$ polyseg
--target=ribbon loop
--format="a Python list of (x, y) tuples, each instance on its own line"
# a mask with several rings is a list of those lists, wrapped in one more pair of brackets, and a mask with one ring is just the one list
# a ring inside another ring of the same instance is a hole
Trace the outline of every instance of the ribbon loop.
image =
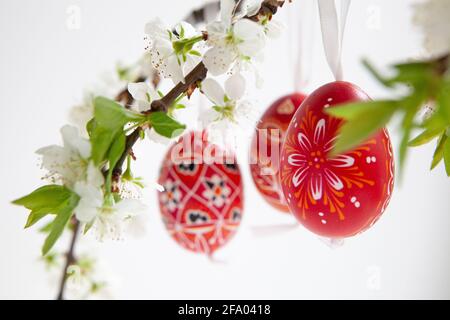
[(341, 0), (340, 13), (338, 18), (335, 0), (318, 0), (320, 22), (323, 42), (325, 53), (328, 64), (336, 80), (342, 80), (343, 76), (341, 59), (342, 53), (342, 45), (345, 27), (351, 0)]

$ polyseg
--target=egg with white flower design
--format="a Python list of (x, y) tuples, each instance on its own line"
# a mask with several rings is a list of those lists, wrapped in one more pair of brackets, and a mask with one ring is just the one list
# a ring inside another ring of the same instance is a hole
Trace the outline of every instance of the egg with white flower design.
[(163, 161), (158, 182), (163, 188), (158, 193), (159, 204), (164, 223), (172, 238), (179, 244), (189, 250), (210, 255), (216, 250), (226, 244), (236, 231), (241, 221), (243, 208), (243, 189), (240, 170), (234, 155), (227, 153), (220, 147), (209, 143), (205, 134), (201, 132), (193, 132), (182, 136), (179, 141), (170, 147)]
[(250, 171), (256, 187), (259, 192), (267, 202), (275, 208), (283, 212), (290, 212), (281, 189), (279, 178), (279, 163), (281, 148), (287, 129), (292, 118), (298, 108), (305, 98), (305, 95), (298, 93), (293, 93), (282, 97), (273, 102), (264, 113), (257, 124), (250, 150)]
[(391, 142), (386, 129), (379, 130), (363, 143), (352, 150), (336, 156), (330, 155), (343, 121), (325, 114), (324, 109), (339, 104), (368, 100), (368, 96), (358, 87), (348, 82), (338, 81), (322, 86), (307, 97), (295, 114), (289, 126), (281, 153), (280, 172), (281, 186), (290, 210), (307, 229), (321, 236), (332, 238), (343, 238), (352, 236), (364, 231), (377, 221), (386, 208), (392, 195), (394, 180), (394, 163)]

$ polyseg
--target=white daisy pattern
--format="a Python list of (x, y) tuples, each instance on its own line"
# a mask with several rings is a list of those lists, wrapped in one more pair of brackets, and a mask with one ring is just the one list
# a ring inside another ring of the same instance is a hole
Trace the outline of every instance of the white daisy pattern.
[(205, 182), (204, 182), (206, 189), (203, 193), (203, 197), (207, 198), (210, 203), (216, 207), (220, 208), (224, 205), (232, 190), (226, 185), (226, 181), (218, 175), (214, 175), (209, 179), (205, 179)]

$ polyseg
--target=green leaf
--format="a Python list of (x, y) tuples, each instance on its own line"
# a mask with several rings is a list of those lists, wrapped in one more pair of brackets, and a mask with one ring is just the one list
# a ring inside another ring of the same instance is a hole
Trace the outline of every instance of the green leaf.
[(126, 109), (114, 101), (102, 97), (98, 97), (94, 100), (95, 127), (91, 133), (92, 157), (96, 165), (101, 164), (105, 159), (110, 148), (115, 139), (121, 134), (125, 125), (130, 122), (135, 122), (139, 123), (145, 121), (146, 117), (144, 115), (136, 113)]
[[(345, 114), (351, 118), (343, 124), (339, 131), (339, 135), (332, 153), (335, 155), (344, 152), (353, 148), (366, 140), (379, 129), (381, 128), (389, 121), (396, 109), (395, 105), (392, 101), (381, 103), (375, 103), (371, 101), (369, 102), (353, 104), (346, 110), (344, 106), (335, 108), (340, 108), (340, 111), (334, 113), (342, 115)], [(327, 113), (334, 114), (333, 108), (328, 108)], [(361, 110), (357, 110), (357, 105), (361, 107)]]
[(450, 79), (446, 79), (442, 84), (441, 89), (437, 98), (437, 102), (438, 106), (437, 113), (444, 119), (449, 126), (450, 124)]
[(46, 224), (42, 227), (39, 229), (38, 230), (39, 232), (44, 233), (49, 233), (51, 230), (53, 225), (53, 221), (50, 222)]
[(111, 181), (113, 170), (118, 161), (122, 155), (125, 149), (126, 139), (125, 133), (122, 131), (117, 134), (117, 135), (111, 145), (110, 149), (109, 149), (107, 158), (109, 162), (109, 169), (106, 183), (105, 187), (108, 192), (111, 188)]
[(365, 67), (379, 82), (387, 87), (392, 87), (393, 85), (390, 80), (382, 76), (372, 65), (368, 60), (364, 59), (362, 62)]
[(114, 138), (121, 127), (116, 131), (107, 128), (101, 127), (97, 127), (92, 134), (91, 138), (92, 152), (91, 156), (95, 164), (98, 165), (104, 160)]
[(72, 193), (73, 192), (63, 186), (59, 185), (48, 185), (39, 188), (34, 191), (28, 195), (13, 201), (12, 203), (14, 204), (23, 206), (32, 211), (37, 211), (42, 209), (46, 209), (50, 210), (56, 208), (63, 202), (69, 198)]
[(444, 132), (438, 141), (435, 151), (433, 155), (432, 163), (430, 169), (431, 170), (433, 170), (440, 162), (443, 158), (444, 150), (444, 146), (446, 142), (447, 138), (447, 136)]
[(118, 134), (115, 138), (108, 152), (108, 156), (109, 164), (110, 168), (114, 168), (118, 161), (122, 155), (125, 149), (126, 137), (124, 132), (123, 131), (118, 133)]
[(399, 149), (399, 156), (400, 178), (401, 180), (402, 169), (405, 162), (407, 153), (408, 143), (410, 140), (411, 132), (415, 115), (417, 110), (417, 105), (416, 108), (409, 108), (406, 112), (402, 121), (402, 127), (403, 133)]
[(428, 83), (426, 81), (430, 74), (431, 68), (431, 64), (428, 62), (414, 62), (410, 63), (405, 63), (394, 65), (397, 72), (397, 75), (390, 81), (397, 83), (403, 83), (407, 84), (408, 83), (414, 85), (422, 85)]
[(42, 208), (44, 209), (33, 210), (29, 215), (26, 223), (25, 228), (28, 228), (32, 226), (40, 220), (46, 216), (51, 213), (52, 210), (48, 208)]
[(195, 50), (190, 50), (189, 53), (190, 54), (192, 55), (201, 57), (202, 56), (201, 53)]
[(94, 118), (89, 121), (88, 122), (86, 125), (86, 130), (88, 133), (89, 137), (93, 136), (92, 135), (92, 134), (97, 126), (97, 122), (96, 122), (95, 118)]
[(145, 116), (128, 110), (118, 103), (112, 100), (102, 97), (98, 97), (94, 99), (94, 116), (96, 121), (99, 126), (113, 130), (117, 130), (117, 128), (122, 127), (128, 122), (143, 120)]
[(420, 134), (408, 143), (408, 147), (413, 147), (420, 146), (429, 142), (434, 139), (442, 133), (442, 128), (437, 128), (439, 129), (427, 129), (425, 130)]
[(175, 137), (179, 135), (183, 132), (186, 127), (185, 125), (181, 124), (163, 112), (154, 112), (149, 115), (149, 119), (152, 126), (157, 133), (165, 137), (170, 138)]
[(450, 178), (450, 139), (447, 138), (444, 144), (443, 149), (443, 156), (445, 165), (445, 169), (448, 177), (449, 176)]
[(71, 197), (59, 206), (56, 217), (53, 221), (51, 230), (49, 234), (45, 240), (44, 244), (42, 248), (42, 254), (45, 255), (49, 252), (59, 238), (63, 232), (66, 226), (73, 214), (73, 211), (76, 207), (80, 199), (78, 195), (72, 192)]
[(325, 109), (325, 112), (335, 117), (351, 120), (371, 113), (376, 114), (380, 112), (386, 111), (388, 113), (392, 112), (388, 109), (394, 109), (398, 106), (396, 101), (388, 100), (380, 100), (378, 101), (366, 101), (337, 105), (330, 108)]

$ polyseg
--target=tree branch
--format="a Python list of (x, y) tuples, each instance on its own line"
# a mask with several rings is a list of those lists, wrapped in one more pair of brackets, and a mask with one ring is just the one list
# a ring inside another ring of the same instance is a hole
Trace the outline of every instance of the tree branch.
[[(151, 109), (144, 112), (146, 114), (153, 112), (160, 111), (167, 112), (168, 109), (177, 98), (193, 86), (195, 89), (196, 83), (205, 79), (208, 71), (202, 61), (185, 77), (185, 83), (180, 82), (176, 85), (161, 99), (153, 101), (151, 105)], [(117, 163), (113, 170), (113, 181), (117, 183), (119, 181), (122, 170), (122, 167), (127, 155), (131, 152), (132, 148), (138, 139), (135, 137), (139, 137), (141, 128), (137, 128), (131, 134), (127, 136), (126, 143), (126, 148), (120, 159)], [(284, 5), (285, 0), (264, 0), (259, 11), (256, 15), (247, 18), (254, 21), (258, 21), (262, 16), (266, 16), (270, 18), (276, 13), (278, 9)], [(290, 3), (293, 0), (289, 0)]]
[(76, 262), (75, 255), (74, 256), (75, 247), (79, 231), (80, 224), (79, 224), (78, 220), (74, 219), (73, 226), (72, 236), (70, 244), (69, 249), (66, 255), (66, 261), (61, 278), (58, 295), (57, 296), (57, 300), (62, 300), (64, 299), (64, 295), (65, 287), (67, 279), (67, 270), (70, 265)]

